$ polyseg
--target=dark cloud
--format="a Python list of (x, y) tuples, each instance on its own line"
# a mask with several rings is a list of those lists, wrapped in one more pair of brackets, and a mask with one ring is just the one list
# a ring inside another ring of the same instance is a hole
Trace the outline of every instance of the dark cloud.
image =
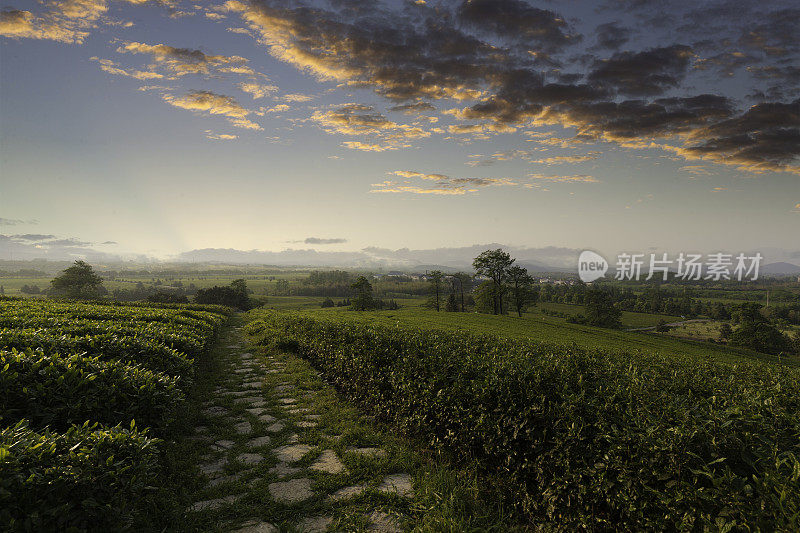
[(6, 226), (27, 225), (25, 224), (33, 225), (38, 224), (38, 221), (34, 219), (28, 220), (2, 218), (1, 218), (0, 219), (0, 226)]
[(629, 41), (632, 33), (630, 29), (618, 25), (618, 22), (611, 22), (599, 25), (596, 29), (596, 43), (594, 48), (599, 49), (617, 50)]
[(631, 96), (652, 96), (661, 94), (670, 87), (677, 87), (684, 77), (693, 54), (690, 46), (680, 45), (674, 45), (667, 47), (655, 48), (640, 52), (624, 52), (616, 53), (609, 59), (596, 61), (587, 79), (591, 82), (613, 88), (621, 94)]
[(55, 235), (43, 234), (20, 234), (14, 235), (12, 237), (19, 240), (36, 241), (42, 241), (51, 239), (55, 239)]
[[(374, 3), (340, 0), (321, 3), (308, 0), (231, 0), (215, 10), (228, 16), (240, 15), (252, 35), (275, 57), (310, 74), (349, 89), (368, 88), (389, 100), (391, 110), (411, 114), (442, 109), (458, 122), (438, 126), (421, 119), (410, 125), (392, 121), (375, 105), (351, 104), (315, 110), (311, 118), (329, 133), (354, 137), (342, 145), (357, 150), (386, 151), (408, 147), (410, 141), (441, 133), (490, 135), (549, 124), (577, 129), (575, 141), (601, 140), (648, 146), (655, 140), (668, 142), (688, 156), (703, 157), (731, 165), (751, 156), (753, 165), (763, 165), (760, 150), (738, 150), (735, 158), (721, 157), (707, 143), (711, 138), (691, 138), (689, 146), (683, 143), (694, 132), (737, 117), (733, 102), (745, 94), (694, 94), (683, 86), (688, 75), (709, 77), (751, 66), (751, 77), (761, 85), (745, 89), (765, 103), (774, 96), (790, 96), (796, 78), (790, 58), (797, 45), (791, 39), (797, 18), (792, 10), (778, 7), (738, 9), (740, 3), (655, 2), (633, 1), (605, 2), (620, 12), (606, 20), (625, 20), (625, 26), (612, 21), (598, 26), (592, 48), (571, 47), (581, 39), (561, 14), (518, 0), (481, 0), (441, 2), (433, 5)], [(174, 72), (246, 67), (244, 58), (199, 54), (196, 50), (127, 42), (123, 51), (145, 53)], [(211, 99), (211, 93), (195, 92), (190, 97), (162, 96), (173, 105), (225, 116), (241, 127), (260, 128), (245, 118), (251, 111), (225, 98)], [(670, 29), (645, 36), (650, 43), (666, 40), (661, 46), (643, 49), (631, 39), (632, 16), (642, 24), (669, 9), (672, 15), (663, 21)], [(792, 142), (775, 142), (775, 150), (788, 150), (785, 156), (773, 155), (768, 159), (776, 165), (792, 165)], [(677, 26), (704, 25), (709, 29), (688, 34)], [(629, 47), (606, 58), (596, 57), (597, 49), (616, 50)]]
[(689, 144), (679, 151), (684, 155), (708, 159), (722, 163), (731, 164), (752, 172), (787, 170), (800, 174), (800, 99), (790, 103), (764, 103), (753, 106), (742, 115), (693, 130), (689, 135)]
[(522, 0), (464, 0), (459, 7), (458, 12), (460, 19), (478, 28), (490, 31), (504, 38), (518, 40), (546, 51), (555, 51), (581, 40), (581, 36), (572, 32), (564, 18), (555, 12), (534, 7)]
[(59, 239), (47, 240), (40, 243), (51, 247), (83, 247), (90, 246), (94, 243), (79, 240), (74, 238), (68, 238), (64, 239)]
[(334, 244), (339, 244), (349, 242), (344, 238), (323, 238), (309, 237), (304, 240), (305, 244), (319, 245)]
[(710, 122), (730, 117), (733, 112), (732, 104), (726, 97), (708, 94), (685, 98), (665, 98), (648, 102), (644, 100), (632, 100), (619, 103), (613, 102), (603, 102), (564, 106), (551, 108), (541, 120), (557, 124), (567, 123), (575, 126), (580, 134), (597, 140), (601, 139), (620, 142), (643, 141), (653, 138), (665, 138), (687, 133)]

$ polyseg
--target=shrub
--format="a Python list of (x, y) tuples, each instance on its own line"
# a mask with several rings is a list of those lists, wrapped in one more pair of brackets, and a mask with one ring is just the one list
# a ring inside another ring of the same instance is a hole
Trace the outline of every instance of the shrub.
[(154, 476), (158, 474), (156, 441), (132, 426), (128, 429), (120, 427), (106, 428), (87, 424), (70, 428), (63, 434), (53, 433), (48, 430), (36, 432), (29, 428), (25, 420), (0, 430), (0, 531), (119, 531), (147, 491), (147, 487)]
[(173, 378), (136, 366), (77, 355), (64, 357), (29, 351), (23, 352), (0, 350), (0, 418), (5, 426), (27, 418), (35, 429), (48, 426), (56, 430), (65, 430), (72, 424), (82, 424), (88, 420), (109, 425), (128, 424), (134, 419), (138, 425), (162, 429), (172, 421), (182, 396)]
[(376, 415), (454, 457), (476, 459), (486, 471), (504, 480), (504, 494), (530, 521), (560, 530), (797, 530), (800, 526), (800, 372), (751, 361), (740, 365), (645, 354), (630, 355), (456, 333), (377, 326), (267, 312), (262, 320), (252, 324), (249, 331), (271, 337), (276, 333), (295, 340), (299, 353), (313, 362), (345, 394)]
[(180, 379), (181, 387), (186, 387), (190, 381), (193, 369), (193, 362), (180, 352), (148, 339), (138, 339), (110, 334), (72, 336), (50, 332), (45, 330), (17, 329), (0, 330), (0, 347), (8, 349), (14, 348), (21, 352), (27, 349), (40, 349), (49, 354), (65, 354), (86, 353), (103, 361), (121, 361), (127, 364), (139, 364), (150, 370), (161, 372)]
[(169, 303), (188, 304), (189, 302), (188, 298), (185, 294), (174, 291), (160, 290), (146, 297), (148, 302), (157, 303)]

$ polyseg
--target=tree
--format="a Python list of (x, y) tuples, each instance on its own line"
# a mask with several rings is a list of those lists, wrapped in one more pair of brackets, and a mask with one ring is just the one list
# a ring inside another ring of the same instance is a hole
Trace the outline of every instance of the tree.
[(719, 329), (720, 331), (720, 337), (723, 339), (728, 339), (731, 335), (733, 332), (732, 328), (729, 323), (726, 322), (721, 325)]
[(519, 317), (522, 317), (522, 313), (532, 301), (535, 301), (536, 293), (533, 292), (531, 287), (534, 279), (528, 274), (527, 269), (519, 266), (513, 266), (508, 269), (507, 273), (512, 303), (517, 311)]
[(611, 296), (604, 290), (593, 288), (586, 291), (585, 299), (586, 317), (586, 323), (592, 326), (610, 328), (619, 328), (622, 326), (620, 318), (622, 312), (614, 306)]
[(439, 312), (441, 305), (441, 300), (444, 275), (441, 271), (436, 270), (429, 273), (430, 292), (429, 305)]
[(324, 308), (334, 307), (335, 305), (334, 301), (329, 297), (326, 297), (321, 304), (321, 307)]
[(96, 299), (102, 297), (106, 292), (102, 284), (102, 278), (94, 272), (92, 266), (81, 260), (77, 260), (74, 265), (66, 269), (58, 276), (51, 281), (51, 294), (56, 297), (76, 299)]
[(174, 291), (159, 290), (147, 297), (147, 301), (155, 303), (189, 303), (188, 297), (184, 294), (180, 292)]
[(448, 296), (448, 298), (445, 304), (445, 311), (450, 312), (455, 312), (459, 311), (459, 305), (455, 293), (451, 292)]
[(458, 295), (457, 300), (460, 305), (460, 311), (465, 313), (466, 307), (466, 302), (465, 295), (470, 290), (473, 278), (470, 274), (463, 272), (458, 272), (450, 277), (451, 284), (453, 293)]
[(360, 275), (351, 286), (351, 288), (355, 293), (351, 303), (351, 307), (353, 310), (362, 311), (372, 309), (376, 306), (372, 295), (372, 286), (366, 277)]
[(505, 284), (507, 277), (507, 272), (515, 260), (507, 253), (500, 249), (483, 251), (473, 262), (473, 267), (478, 274), (486, 276), (490, 278), (493, 284), (493, 314), (504, 314), (503, 301), (506, 290)]
[(729, 342), (730, 346), (738, 346), (752, 349), (764, 353), (776, 355), (784, 352), (788, 352), (792, 351), (792, 344), (790, 339), (782, 333), (772, 324), (766, 321), (757, 322), (749, 321), (744, 323), (731, 334)]
[(740, 305), (732, 314), (734, 321), (741, 325), (730, 334), (729, 345), (749, 348), (759, 352), (777, 355), (783, 352), (793, 351), (792, 341), (785, 335), (761, 313), (762, 305), (752, 302), (748, 302)]
[(203, 304), (210, 304), (223, 305), (238, 308), (244, 310), (248, 310), (253, 307), (253, 303), (249, 298), (245, 280), (240, 279), (232, 282), (230, 286), (216, 286), (204, 289), (199, 289), (195, 295), (195, 302)]
[(474, 293), (475, 310), (480, 313), (493, 314), (497, 306), (496, 298), (497, 298), (495, 286), (492, 281), (487, 280), (481, 283), (475, 288)]

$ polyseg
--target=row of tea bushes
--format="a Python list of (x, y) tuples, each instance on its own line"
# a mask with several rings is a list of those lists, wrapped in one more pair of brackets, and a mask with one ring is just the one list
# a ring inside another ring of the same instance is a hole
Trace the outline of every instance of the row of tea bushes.
[(71, 427), (64, 432), (53, 432), (46, 428), (35, 431), (24, 420), (14, 425), (0, 429), (0, 525), (4, 531), (118, 531), (124, 518), (132, 513), (147, 492), (147, 488), (159, 473), (157, 441), (133, 427), (104, 427), (87, 423)]
[(170, 423), (174, 422), (192, 379), (195, 358), (203, 356), (210, 347), (228, 312), (215, 307), (210, 311), (161, 306), (143, 307), (29, 300), (0, 301), (0, 501), (0, 530), (39, 531), (78, 530), (105, 531), (122, 529), (159, 475), (160, 438), (169, 438)]
[(345, 394), (378, 417), (456, 458), (471, 458), (496, 480), (502, 480), (504, 496), (532, 523), (563, 531), (588, 530), (799, 531), (800, 521), (800, 371), (756, 362), (739, 365), (661, 356), (604, 352), (458, 333), (359, 324), (353, 321), (265, 311), (247, 327), (262, 343), (293, 351), (309, 359)]

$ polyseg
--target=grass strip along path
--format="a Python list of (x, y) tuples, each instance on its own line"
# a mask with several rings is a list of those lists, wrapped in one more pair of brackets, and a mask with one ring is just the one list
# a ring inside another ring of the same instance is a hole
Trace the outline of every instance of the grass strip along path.
[(291, 532), (354, 531), (510, 531), (516, 529), (496, 506), (482, 503), (476, 477), (467, 470), (451, 470), (415, 446), (373, 424), (372, 420), (338, 399), (335, 392), (309, 364), (296, 356), (280, 353), (269, 353), (247, 345), (240, 315), (224, 330), (211, 358), (217, 361), (198, 384), (194, 432), (181, 446), (195, 460), (196, 475), (186, 490), (187, 509), (179, 529), (190, 531)]

